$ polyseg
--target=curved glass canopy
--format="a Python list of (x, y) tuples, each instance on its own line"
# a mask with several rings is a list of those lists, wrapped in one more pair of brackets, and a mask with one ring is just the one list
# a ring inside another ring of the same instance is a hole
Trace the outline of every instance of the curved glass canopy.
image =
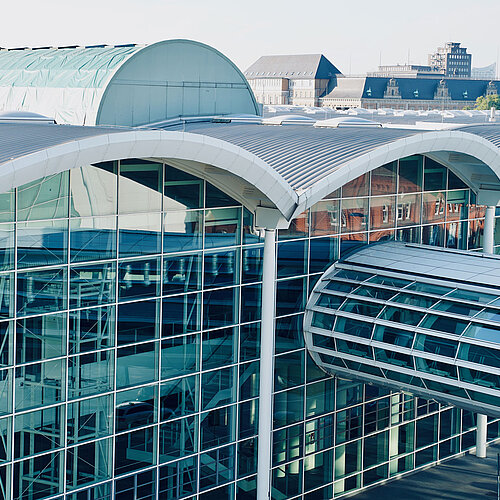
[(494, 416), (500, 416), (500, 257), (475, 253), (392, 242), (366, 247), (348, 256), (330, 268), (318, 283), (308, 302), (304, 328), (306, 344), (317, 364), (326, 372), (411, 392), (422, 396)]

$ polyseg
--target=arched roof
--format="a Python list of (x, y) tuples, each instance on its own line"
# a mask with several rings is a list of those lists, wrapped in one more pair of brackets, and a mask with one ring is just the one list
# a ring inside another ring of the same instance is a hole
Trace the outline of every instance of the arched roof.
[(8, 189), (48, 174), (91, 163), (129, 157), (172, 159), (182, 162), (178, 167), (209, 180), (251, 209), (260, 206), (278, 208), (284, 224), (334, 190), (362, 174), (394, 160), (415, 154), (428, 154), (438, 157), (461, 178), (479, 193), (488, 192), (491, 197), (487, 204), (496, 204), (500, 199), (500, 151), (497, 145), (500, 141), (500, 126), (469, 127), (462, 130), (429, 132), (378, 128), (323, 129), (311, 127), (250, 125), (205, 123), (187, 123), (184, 131), (172, 127), (167, 130), (127, 129), (112, 127), (79, 127), (56, 125), (0, 123), (0, 187)]
[(175, 117), (239, 113), (259, 114), (259, 109), (249, 85), (242, 74), (232, 62), (212, 47), (190, 40), (168, 40), (147, 46), (134, 45), (48, 48), (0, 50), (0, 111), (24, 110), (31, 111), (54, 117), (58, 123), (81, 125), (101, 124), (134, 126)]

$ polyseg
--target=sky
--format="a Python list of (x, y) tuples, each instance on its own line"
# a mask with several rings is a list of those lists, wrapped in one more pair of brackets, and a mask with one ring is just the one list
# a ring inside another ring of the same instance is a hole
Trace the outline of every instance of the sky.
[(0, 22), (0, 47), (22, 47), (134, 43), (147, 44), (166, 39), (185, 38), (196, 40), (215, 47), (235, 62), (243, 71), (262, 55), (323, 53), (345, 74), (362, 74), (376, 69), (380, 61), (384, 64), (406, 63), (427, 64), (427, 55), (447, 41), (460, 41), (473, 55), (473, 66), (480, 67), (497, 61), (500, 44), (498, 21), (500, 17), (500, 0), (482, 0), (476, 3), (468, 0), (252, 0), (46, 0), (3, 0)]

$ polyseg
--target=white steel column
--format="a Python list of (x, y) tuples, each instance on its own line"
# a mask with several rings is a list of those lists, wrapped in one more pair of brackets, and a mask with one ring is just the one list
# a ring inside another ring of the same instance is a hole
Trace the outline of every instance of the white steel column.
[(487, 454), (486, 447), (487, 449), (487, 416), (483, 414), (477, 414), (477, 424), (476, 447), (476, 456), (480, 458), (486, 458)]
[[(483, 238), (483, 253), (490, 254), (494, 254), (494, 240), (495, 220), (496, 206), (488, 206), (486, 210)], [(482, 414), (477, 414), (476, 448), (476, 456), (482, 458), (486, 458), (487, 454), (486, 448), (487, 446), (487, 416)]]
[(262, 299), (261, 337), (260, 356), (260, 381), (259, 404), (257, 488), (257, 500), (268, 500), (270, 496), (271, 461), (272, 427), (272, 400), (274, 376), (274, 330), (275, 296), (276, 250), (275, 246), (276, 236), (276, 229), (265, 229), (265, 236), (263, 260)]
[(494, 254), (494, 236), (495, 222), (495, 218), (496, 206), (488, 206), (486, 210), (483, 238), (483, 253)]

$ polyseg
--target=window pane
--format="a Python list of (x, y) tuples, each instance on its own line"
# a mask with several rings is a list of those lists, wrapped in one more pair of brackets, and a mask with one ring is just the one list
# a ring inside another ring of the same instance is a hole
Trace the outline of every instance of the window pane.
[(79, 168), (72, 169), (70, 172), (70, 190), (71, 194), (70, 203), (71, 217), (84, 217), (100, 215), (111, 215), (116, 214), (117, 208), (117, 162), (105, 162), (97, 165), (89, 165)]
[(17, 225), (17, 256), (18, 268), (24, 268), (63, 264), (67, 262), (68, 234), (68, 222), (65, 220), (54, 220), (52, 221), (20, 222)]
[(62, 310), (66, 309), (66, 300), (67, 290), (66, 269), (60, 269), (41, 271), (37, 271), (18, 273), (18, 280), (17, 305), (18, 315), (25, 315), (56, 311)]
[(16, 363), (24, 363), (43, 360), (58, 357), (66, 354), (67, 330), (67, 316), (65, 312), (64, 314), (46, 315), (18, 320), (16, 324)]
[(157, 386), (146, 386), (139, 389), (134, 389), (118, 392), (116, 395), (115, 420), (115, 432), (131, 429), (154, 423), (157, 421)]
[(68, 399), (74, 399), (108, 392), (113, 390), (114, 382), (114, 350), (108, 350), (70, 357), (68, 361)]
[(159, 337), (159, 330), (160, 300), (148, 300), (150, 301), (135, 302), (118, 305), (117, 338), (117, 345), (123, 345), (133, 343), (142, 342), (154, 339)]
[(343, 233), (347, 233), (364, 231), (368, 229), (367, 225), (368, 221), (368, 204), (369, 206), (368, 198), (353, 198), (351, 199), (342, 199), (341, 204), (341, 227)]
[(162, 340), (161, 345), (161, 379), (166, 379), (182, 375), (189, 374), (198, 370), (199, 350), (199, 334), (195, 335), (191, 335)]
[(193, 416), (160, 425), (159, 436), (159, 443), (160, 463), (166, 462), (189, 455), (197, 451), (197, 444), (198, 440), (197, 435), (198, 426), (197, 417)]
[(161, 286), (160, 265), (160, 261), (157, 257), (156, 259), (123, 261), (119, 263), (119, 268), (118, 272), (119, 278), (119, 301), (137, 298), (154, 297), (160, 295)]
[(199, 391), (199, 376), (196, 375), (161, 383), (160, 388), (160, 420), (169, 420), (180, 416), (184, 416), (198, 411)]
[(374, 169), (371, 173), (371, 195), (379, 195), (392, 194), (396, 193), (397, 160), (395, 161)]
[(231, 367), (209, 372), (202, 374), (201, 387), (202, 399), (201, 403), (203, 411), (214, 407), (232, 403), (236, 401), (236, 391), (237, 387), (235, 383), (235, 371), (234, 367)]
[(205, 211), (205, 247), (208, 248), (225, 246), (238, 245), (241, 241), (241, 208), (224, 208), (222, 209), (214, 209)]
[(395, 206), (396, 198), (393, 196), (389, 197), (372, 197), (370, 200), (370, 229), (372, 230), (376, 229), (393, 228), (395, 225)]
[(413, 156), (405, 158), (399, 160), (399, 193), (405, 193), (422, 191), (423, 163), (423, 156)]
[(70, 288), (69, 292), (70, 296), (70, 308), (74, 308), (89, 307), (114, 302), (115, 298), (116, 282), (116, 263), (107, 263), (105, 264), (99, 264), (79, 266), (72, 267), (70, 271)]
[(120, 475), (150, 466), (156, 464), (156, 449), (157, 427), (149, 427), (142, 429), (115, 436), (115, 475)]
[(179, 210), (193, 208), (203, 208), (203, 192), (204, 182), (203, 180), (168, 165), (165, 165), (164, 198), (164, 210)]
[(211, 288), (235, 285), (239, 283), (239, 259), (240, 253), (237, 249), (228, 251), (215, 253), (207, 253), (204, 257), (204, 288)]
[(202, 369), (207, 370), (231, 364), (236, 361), (237, 345), (237, 330), (234, 328), (226, 328), (203, 333), (202, 348)]
[(14, 224), (0, 224), (0, 270), (9, 270), (14, 269)]
[(430, 193), (423, 193), (423, 223), (438, 222), (444, 221), (445, 217), (445, 209), (446, 205), (445, 200), (445, 192), (434, 192)]
[(123, 160), (120, 162), (119, 203), (119, 213), (153, 212), (161, 210), (162, 194), (163, 190), (162, 181), (163, 165), (143, 160), (133, 159), (135, 160)]
[(229, 326), (238, 322), (239, 304), (239, 287), (230, 288), (205, 292), (203, 294), (203, 328), (208, 329)]
[(57, 218), (68, 217), (69, 201), (68, 203), (69, 191), (69, 171), (48, 176), (17, 188), (17, 200), (18, 204), (17, 209), (17, 221), (38, 220), (44, 219), (49, 220)]
[(161, 221), (162, 217), (161, 213), (144, 213), (140, 214), (121, 215), (118, 220), (119, 228), (119, 257), (128, 257), (152, 254), (157, 254), (161, 252)]
[(115, 341), (115, 306), (107, 306), (107, 307), (88, 309), (83, 309), (69, 313), (70, 318), (69, 337), (69, 354), (73, 354), (81, 352), (87, 352), (113, 346)]
[(164, 214), (164, 253), (187, 251), (185, 250), (194, 250), (202, 248), (203, 220), (203, 211), (198, 211), (177, 211), (173, 212), (169, 211)]
[(15, 407), (18, 411), (26, 409), (35, 408), (58, 403), (63, 401), (64, 397), (65, 364), (64, 360), (55, 360), (51, 361), (18, 367), (15, 372), (16, 396)]
[(100, 438), (111, 435), (113, 427), (113, 395), (92, 398), (67, 404), (67, 432), (68, 444), (72, 444)]
[(89, 217), (95, 215), (112, 215), (116, 214), (116, 208), (117, 180), (118, 162), (109, 161), (95, 165), (88, 165), (84, 167), (70, 169), (70, 188), (71, 194), (70, 203), (71, 217)]
[(420, 224), (421, 216), (421, 194), (400, 194), (397, 198), (396, 218), (398, 227), (414, 225)]
[(100, 217), (76, 219), (71, 219), (70, 224), (70, 248), (71, 262), (81, 262), (108, 259), (116, 257), (116, 217), (112, 216), (110, 217)]
[(187, 333), (200, 330), (200, 304), (201, 294), (189, 294), (163, 298), (162, 303), (163, 310), (162, 323), (162, 337)]
[(433, 160), (425, 156), (424, 175), (424, 191), (447, 190), (447, 168)]
[(158, 342), (135, 345), (127, 347), (123, 347), (117, 350), (116, 385), (117, 388), (123, 388), (155, 381), (158, 380)]
[(369, 174), (364, 174), (345, 184), (342, 188), (342, 198), (350, 197), (367, 196), (369, 193)]
[(164, 258), (163, 294), (182, 293), (190, 291), (199, 290), (201, 286), (201, 254), (188, 254), (186, 255), (177, 255)]

